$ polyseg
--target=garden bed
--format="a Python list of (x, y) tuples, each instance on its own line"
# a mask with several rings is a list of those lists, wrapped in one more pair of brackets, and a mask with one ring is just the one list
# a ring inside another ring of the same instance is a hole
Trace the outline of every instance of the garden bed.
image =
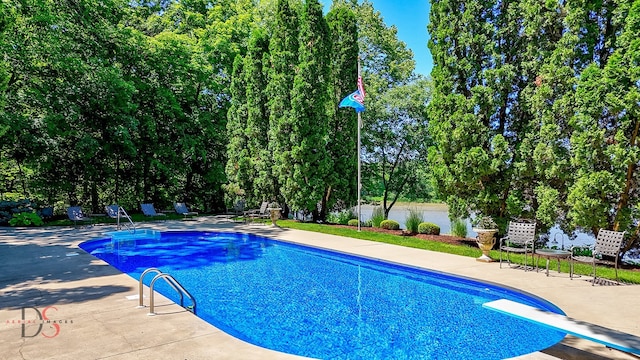
[[(415, 238), (427, 240), (435, 241), (457, 245), (464, 245), (468, 246), (477, 247), (475, 239), (471, 238), (463, 238), (455, 236), (449, 235), (441, 235), (419, 234), (412, 234), (410, 235), (406, 234), (404, 230), (391, 230), (373, 227), (361, 227), (361, 231), (365, 231), (383, 233), (392, 235), (403, 236), (411, 236)], [(346, 225), (330, 225), (332, 226), (351, 229), (355, 229), (355, 227)]]

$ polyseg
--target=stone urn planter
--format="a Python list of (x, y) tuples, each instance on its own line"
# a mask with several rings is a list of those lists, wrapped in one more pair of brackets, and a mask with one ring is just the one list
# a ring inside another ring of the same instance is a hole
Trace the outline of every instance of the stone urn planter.
[(281, 212), (282, 208), (278, 207), (270, 207), (266, 209), (270, 212), (270, 218), (272, 222), (272, 226), (277, 226), (277, 222), (276, 221), (281, 218)]
[(490, 250), (492, 249), (495, 244), (496, 240), (495, 236), (499, 229), (480, 229), (474, 228), (473, 231), (477, 233), (476, 243), (477, 243), (483, 254), (476, 260), (483, 262), (490, 262), (494, 261), (489, 255)]

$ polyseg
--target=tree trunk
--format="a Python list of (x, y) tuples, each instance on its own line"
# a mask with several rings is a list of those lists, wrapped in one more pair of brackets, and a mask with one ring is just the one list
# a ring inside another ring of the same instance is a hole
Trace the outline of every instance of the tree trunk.
[(91, 188), (91, 203), (92, 213), (98, 213), (100, 212), (99, 207), (99, 201), (98, 194), (97, 185), (95, 181), (92, 181)]

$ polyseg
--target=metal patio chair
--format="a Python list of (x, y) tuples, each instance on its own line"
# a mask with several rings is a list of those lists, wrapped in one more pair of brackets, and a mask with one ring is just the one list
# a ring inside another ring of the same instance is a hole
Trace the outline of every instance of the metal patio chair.
[(579, 246), (572, 246), (571, 251), (571, 262), (570, 277), (573, 278), (573, 262), (588, 263), (593, 265), (593, 275), (592, 286), (595, 285), (597, 279), (596, 266), (598, 264), (614, 266), (615, 270), (616, 282), (619, 283), (618, 272), (618, 266), (620, 255), (620, 253), (624, 238), (626, 232), (622, 232), (600, 229), (597, 236), (592, 252), (592, 256), (584, 256), (574, 255), (574, 248)]
[(197, 216), (198, 212), (189, 211), (185, 203), (181, 203), (178, 202), (174, 203), (174, 206), (176, 213), (181, 214), (186, 218), (188, 217)]
[(79, 206), (75, 206), (71, 207), (67, 207), (67, 214), (69, 219), (74, 222), (74, 227), (78, 228), (78, 223), (82, 224), (83, 223), (93, 226), (92, 219), (91, 217), (87, 216), (83, 213), (82, 208)]
[(532, 263), (535, 250), (535, 242), (536, 222), (516, 222), (510, 221), (508, 227), (507, 235), (500, 239), (500, 243), (499, 247), (500, 253), (500, 268), (502, 268), (503, 256), (503, 252), (506, 252), (506, 260), (509, 266), (511, 267), (510, 253), (524, 253), (525, 257), (525, 272), (528, 267), (527, 255), (531, 253)]
[(164, 213), (160, 213), (156, 212), (156, 211), (153, 204), (151, 203), (142, 203), (141, 205), (141, 209), (144, 215), (148, 217), (155, 218), (166, 218), (166, 214)]

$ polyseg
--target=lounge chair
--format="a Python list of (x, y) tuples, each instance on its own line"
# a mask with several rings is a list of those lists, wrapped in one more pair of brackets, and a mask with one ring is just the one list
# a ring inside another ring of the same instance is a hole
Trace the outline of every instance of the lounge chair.
[(67, 214), (70, 220), (74, 222), (74, 227), (78, 227), (78, 223), (87, 223), (91, 226), (93, 226), (91, 217), (85, 215), (82, 210), (81, 207), (77, 206), (72, 206), (74, 207), (68, 207), (67, 210)]
[(592, 252), (592, 256), (584, 256), (574, 255), (574, 249), (580, 246), (572, 246), (571, 251), (571, 268), (570, 275), (573, 279), (573, 262), (588, 263), (593, 264), (593, 276), (592, 285), (595, 285), (597, 279), (596, 266), (598, 264), (611, 265), (615, 267), (616, 280), (619, 284), (618, 273), (618, 264), (620, 256), (620, 250), (625, 236), (625, 232), (620, 232), (608, 230), (600, 229), (597, 236)]
[(154, 218), (157, 217), (161, 218), (166, 217), (166, 214), (156, 212), (156, 211), (152, 203), (144, 203), (142, 204), (141, 205), (141, 209), (144, 215), (150, 217)]
[(126, 227), (130, 230), (135, 230), (135, 225), (133, 221), (124, 208), (116, 204), (112, 205), (105, 206), (105, 210), (108, 216), (112, 218), (117, 220), (117, 229), (120, 230), (122, 226), (121, 219), (128, 219), (124, 223)]
[(109, 205), (104, 207), (107, 215), (112, 218), (117, 219), (118, 217), (120, 207), (117, 205)]
[(532, 261), (535, 250), (535, 240), (536, 222), (509, 222), (507, 234), (505, 237), (501, 238), (499, 247), (500, 253), (500, 268), (502, 268), (503, 256), (503, 252), (506, 252), (506, 260), (511, 268), (510, 253), (524, 253), (525, 257), (525, 271), (527, 270), (528, 264), (527, 255), (531, 253)]
[(240, 218), (242, 217), (245, 211), (244, 209), (245, 207), (245, 201), (246, 200), (242, 199), (236, 202), (232, 208), (227, 209), (226, 215), (231, 217), (235, 222), (235, 219)]
[(189, 211), (185, 203), (174, 203), (174, 206), (176, 213), (181, 214), (186, 218), (192, 216), (197, 216), (199, 212), (195, 212)]
[(244, 214), (245, 222), (247, 221), (264, 218), (268, 218), (271, 216), (270, 215), (267, 209), (268, 207), (269, 202), (267, 201), (263, 201), (259, 209), (254, 209), (245, 211)]

